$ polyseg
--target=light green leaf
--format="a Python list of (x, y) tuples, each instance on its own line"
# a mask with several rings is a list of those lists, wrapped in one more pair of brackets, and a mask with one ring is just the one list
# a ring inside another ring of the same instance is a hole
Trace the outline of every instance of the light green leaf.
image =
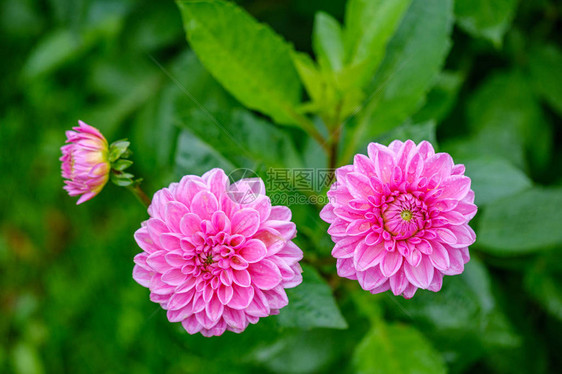
[(277, 122), (283, 124), (294, 124), (296, 108), (300, 102), (301, 88), (299, 79), (291, 59), (292, 48), (279, 36), (267, 26), (260, 24), (244, 11), (232, 3), (218, 0), (190, 1), (180, 0), (176, 2), (180, 9), (188, 39), (191, 46), (203, 64), (220, 83), (242, 103), (248, 107), (262, 112), (270, 116)]
[(501, 46), (504, 33), (508, 30), (516, 11), (518, 0), (496, 0), (492, 1), (486, 0), (455, 0), (455, 13), (459, 26), (474, 37), (482, 37), (488, 39), (497, 47)]
[(411, 326), (398, 324), (386, 325), (380, 320), (355, 349), (353, 361), (357, 374), (433, 374), (446, 373), (446, 367), (441, 356), (418, 330)]
[(362, 149), (364, 145), (371, 141), (377, 136), (404, 122), (420, 105), (427, 91), (434, 81), (441, 68), (450, 45), (449, 37), (452, 26), (452, 0), (414, 0), (404, 16), (396, 33), (387, 46), (387, 53), (380, 67), (368, 88), (367, 95), (368, 99), (362, 112), (358, 114), (358, 121), (357, 128), (350, 131), (352, 136), (344, 153), (344, 160), (347, 161), (358, 148)]
[(484, 250), (499, 256), (513, 256), (525, 254), (562, 244), (562, 232), (560, 228), (562, 224), (562, 188), (552, 188), (548, 189), (536, 187), (516, 195), (496, 201), (486, 207), (479, 223), (478, 238), (477, 244)]
[(545, 45), (532, 48), (529, 54), (529, 67), (532, 83), (535, 89), (544, 99), (548, 103), (557, 111), (559, 115), (562, 115), (562, 53), (555, 45)]
[[(532, 186), (532, 182), (522, 171), (506, 160), (499, 158), (488, 157), (468, 160), (463, 162), (466, 167), (466, 175), (472, 179), (472, 188), (475, 193), (475, 202), (477, 205), (490, 203), (503, 197), (510, 196), (527, 189)], [(455, 163), (459, 163), (457, 159)]]
[(299, 52), (293, 52), (291, 55), (295, 66), (309, 96), (314, 103), (321, 103), (329, 101), (326, 96), (327, 95), (326, 86), (323, 76), (315, 62), (307, 54)]
[(313, 267), (303, 266), (303, 283), (292, 289), (287, 289), (287, 294), (289, 299), (289, 303), (287, 307), (283, 308), (277, 318), (280, 325), (286, 327), (294, 327), (306, 329), (322, 327), (327, 328), (343, 329), (347, 328), (347, 324), (340, 311), (335, 301), (330, 287), (316, 271)]
[(412, 0), (397, 0), (393, 1), (375, 0), (351, 0), (347, 2), (344, 34), (346, 71), (342, 74), (341, 81), (349, 86), (357, 85), (362, 86), (368, 82), (384, 57), (386, 45), (396, 30), (399, 24)]
[(342, 32), (341, 27), (337, 20), (336, 20), (328, 14), (323, 12), (316, 13), (314, 24), (313, 35), (313, 47), (319, 63), (321, 67), (334, 72), (340, 71), (343, 67), (344, 51), (344, 47), (342, 37)]

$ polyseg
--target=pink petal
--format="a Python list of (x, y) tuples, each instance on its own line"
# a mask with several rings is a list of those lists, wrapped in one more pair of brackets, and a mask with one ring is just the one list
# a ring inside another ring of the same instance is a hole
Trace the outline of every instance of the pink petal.
[(222, 315), (224, 308), (223, 304), (218, 299), (217, 295), (214, 295), (210, 301), (207, 305), (205, 310), (208, 318), (212, 321), (217, 321)]
[(288, 207), (284, 206), (273, 206), (272, 208), (271, 206), (271, 211), (269, 217), (269, 219), (273, 220), (282, 221), (287, 221), (291, 220), (292, 215), (291, 211)]
[(177, 250), (181, 248), (180, 242), (180, 238), (178, 234), (170, 233), (163, 233), (160, 237), (160, 243), (162, 248), (168, 251), (172, 251)]
[(348, 189), (350, 193), (354, 198), (358, 199), (362, 199), (366, 200), (370, 196), (374, 194), (374, 192), (370, 184), (368, 177), (359, 173), (353, 172), (346, 175), (346, 181)]
[(355, 251), (353, 256), (355, 268), (359, 271), (363, 271), (373, 267), (379, 264), (385, 256), (386, 252), (384, 245), (382, 242), (375, 246), (367, 246), (364, 242), (360, 242)]
[(246, 314), (257, 317), (266, 317), (270, 315), (270, 308), (266, 298), (264, 294), (259, 288), (254, 288), (254, 297), (252, 301), (249, 305), (245, 310)]
[(380, 263), (380, 269), (382, 274), (387, 278), (395, 274), (400, 268), (402, 264), (403, 260), (403, 256), (396, 250), (392, 252), (386, 252), (384, 259)]
[(245, 287), (251, 286), (252, 280), (248, 271), (248, 270), (242, 269), (244, 270), (234, 270), (232, 271), (233, 277), (233, 281), (240, 286)]
[(402, 294), (405, 290), (408, 285), (410, 284), (406, 276), (404, 271), (398, 271), (396, 274), (391, 277), (390, 277), (389, 281), (390, 289), (392, 290), (393, 294), (397, 296)]
[(432, 253), (429, 257), (433, 266), (439, 270), (443, 271), (449, 268), (450, 264), (449, 256), (447, 251), (443, 245), (438, 242), (434, 241), (431, 244), (433, 249)]
[(240, 210), (234, 214), (231, 220), (232, 228), (232, 232), (238, 234), (250, 237), (256, 233), (259, 227), (260, 223), (260, 218), (258, 212), (253, 209), (249, 208), (245, 208)]
[(237, 329), (242, 330), (246, 328), (248, 323), (246, 319), (245, 314), (243, 311), (230, 308), (224, 308), (223, 317), (225, 321), (229, 326)]
[(175, 268), (170, 270), (169, 270), (163, 274), (161, 278), (163, 282), (173, 286), (177, 286), (181, 284), (186, 280), (187, 276), (187, 275), (182, 273), (180, 269)]
[(379, 268), (371, 268), (365, 271), (357, 271), (357, 278), (359, 283), (364, 290), (371, 290), (376, 288), (383, 284), (387, 281), (387, 277), (386, 277), (381, 273)]
[(215, 230), (215, 232), (225, 232), (229, 234), (230, 234), (230, 229), (231, 225), (230, 221), (226, 215), (223, 211), (217, 211), (212, 215), (211, 222)]
[(233, 284), (232, 288), (233, 290), (233, 294), (232, 298), (228, 304), (227, 304), (230, 308), (239, 310), (244, 309), (249, 305), (253, 298), (254, 294), (254, 287), (242, 287)]
[(434, 268), (431, 262), (427, 256), (423, 256), (423, 257), (420, 263), (417, 267), (412, 267), (409, 263), (404, 264), (404, 270), (406, 275), (408, 279), (414, 286), (425, 289), (428, 288), (433, 278)]
[(187, 207), (183, 204), (179, 202), (175, 201), (170, 201), (166, 206), (166, 222), (168, 225), (174, 232), (179, 233), (180, 231), (180, 222), (184, 215), (188, 213)]
[(217, 295), (219, 299), (219, 300), (222, 304), (226, 305), (229, 303), (233, 296), (233, 291), (232, 287), (223, 285), (221, 285), (217, 290)]
[(265, 257), (267, 253), (267, 249), (265, 245), (262, 241), (254, 239), (249, 239), (244, 245), (241, 249), (239, 253), (248, 263), (253, 263), (257, 262), (261, 260)]
[(133, 279), (138, 283), (144, 287), (150, 287), (150, 281), (152, 277), (152, 273), (140, 266), (136, 265), (133, 269)]
[(278, 268), (270, 260), (264, 259), (258, 263), (250, 264), (248, 269), (250, 273), (252, 279), (252, 283), (261, 289), (267, 290), (273, 288), (279, 284), (282, 280), (280, 272)]
[(218, 202), (215, 196), (211, 192), (207, 191), (199, 191), (194, 197), (191, 206), (191, 212), (197, 215), (202, 219), (210, 220), (214, 212), (218, 210)]
[(182, 321), (182, 325), (186, 331), (190, 334), (195, 334), (199, 332), (200, 332), (203, 327), (197, 320), (197, 318), (193, 315)]
[(470, 189), (471, 182), (470, 178), (465, 176), (455, 175), (445, 179), (439, 188), (442, 189), (442, 195), (439, 197), (442, 199), (453, 199), (462, 200), (466, 196)]
[(180, 230), (182, 234), (190, 236), (197, 232), (201, 231), (201, 219), (198, 215), (191, 213), (187, 213), (189, 214), (184, 215), (180, 222)]

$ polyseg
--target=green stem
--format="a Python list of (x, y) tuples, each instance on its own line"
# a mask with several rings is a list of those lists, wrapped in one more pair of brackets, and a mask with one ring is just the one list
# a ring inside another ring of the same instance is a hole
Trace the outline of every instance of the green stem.
[(148, 208), (151, 202), (151, 200), (147, 195), (141, 188), (139, 183), (135, 183), (131, 185), (126, 188), (133, 193), (137, 199), (139, 201), (147, 208)]
[(294, 117), (303, 130), (308, 133), (311, 137), (317, 141), (328, 155), (330, 151), (329, 145), (328, 147), (327, 141), (324, 137), (318, 130), (312, 121), (306, 117), (296, 113), (294, 113)]

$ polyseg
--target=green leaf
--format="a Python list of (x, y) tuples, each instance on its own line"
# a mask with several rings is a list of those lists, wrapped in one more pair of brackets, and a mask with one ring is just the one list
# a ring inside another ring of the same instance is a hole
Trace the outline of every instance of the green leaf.
[[(508, 161), (500, 158), (487, 157), (468, 160), (463, 162), (466, 167), (466, 175), (470, 177), (472, 181), (472, 188), (475, 193), (475, 202), (477, 205), (490, 203), (504, 197), (510, 196), (527, 189), (532, 186), (532, 182), (523, 172)], [(457, 159), (455, 163), (459, 163)]]
[(562, 255), (562, 251), (559, 249), (538, 258), (535, 264), (526, 271), (524, 280), (525, 287), (529, 294), (536, 300), (553, 316), (562, 321)]
[(434, 81), (441, 68), (450, 45), (449, 37), (452, 26), (452, 0), (414, 0), (403, 18), (397, 31), (387, 46), (387, 53), (380, 67), (368, 88), (368, 99), (363, 110), (358, 115), (358, 121), (357, 128), (350, 131), (352, 136), (344, 153), (344, 160), (347, 161), (356, 150), (361, 148), (377, 136), (404, 122), (420, 105), (427, 91)]
[(438, 75), (435, 85), (427, 95), (427, 99), (423, 107), (412, 117), (415, 122), (424, 122), (430, 120), (434, 120), (439, 124), (449, 113), (456, 101), (458, 93), (464, 81), (464, 74), (460, 72), (444, 71)]
[(313, 267), (303, 266), (303, 283), (292, 289), (287, 289), (287, 294), (289, 299), (289, 303), (287, 307), (283, 308), (277, 318), (280, 325), (286, 327), (294, 327), (306, 329), (322, 327), (327, 328), (343, 329), (347, 328), (347, 324), (340, 311), (335, 301), (330, 287), (316, 271)]
[(118, 171), (122, 171), (126, 169), (132, 165), (133, 163), (134, 162), (130, 160), (120, 159), (113, 163), (112, 162), (111, 168)]
[(201, 175), (211, 169), (216, 167), (221, 168), (227, 171), (232, 170), (236, 168), (230, 161), (226, 159), (209, 145), (197, 137), (187, 130), (183, 130), (179, 135), (176, 149), (175, 168), (175, 173), (179, 176), (190, 174)]
[(510, 256), (526, 254), (562, 244), (562, 232), (560, 228), (562, 224), (562, 188), (552, 188), (548, 189), (536, 187), (516, 195), (496, 201), (486, 207), (479, 223), (478, 238), (477, 244), (484, 250), (499, 256)]
[(503, 36), (510, 26), (515, 13), (518, 2), (517, 0), (496, 0), (492, 1), (484, 0), (455, 0), (455, 13), (459, 26), (471, 35), (475, 37), (481, 37), (489, 40), (497, 47), (501, 47)]
[(531, 77), (531, 81), (535, 89), (551, 107), (555, 110), (562, 116), (562, 68), (562, 52), (554, 45), (545, 45), (532, 48), (529, 54), (529, 69)]
[(85, 39), (82, 35), (77, 35), (69, 30), (55, 30), (45, 36), (34, 48), (31, 53), (22, 70), (24, 77), (29, 80), (34, 79), (42, 75), (50, 73), (69, 61), (83, 53), (92, 43), (91, 39)]
[(316, 13), (314, 24), (313, 35), (313, 47), (319, 63), (321, 67), (334, 72), (340, 71), (343, 67), (344, 59), (344, 48), (341, 27), (337, 20), (336, 20), (328, 14), (323, 12)]
[(128, 147), (130, 146), (130, 142), (126, 140), (120, 140), (112, 143), (109, 148), (109, 157), (108, 157), (110, 162), (113, 162), (117, 160), (124, 154), (128, 151)]
[(336, 358), (338, 353), (344, 348), (340, 343), (342, 331), (322, 329), (315, 329), (308, 331), (301, 330), (293, 331), (284, 330), (284, 332), (278, 339), (255, 350), (252, 354), (253, 359), (261, 363), (275, 373), (316, 373), (325, 372), (329, 369), (328, 365)]
[(246, 167), (255, 168), (261, 165), (268, 167), (299, 167), (302, 163), (291, 138), (281, 129), (247, 111), (240, 109), (234, 110), (230, 113), (226, 112), (204, 112), (200, 110), (184, 110), (181, 106), (176, 108), (178, 120), (182, 128), (187, 128), (202, 141), (206, 143), (231, 163), (239, 167)]
[(291, 55), (295, 66), (309, 96), (313, 102), (320, 103), (332, 101), (326, 97), (327, 93), (327, 88), (323, 76), (315, 62), (307, 54), (299, 52), (293, 52)]
[[(495, 74), (488, 78), (475, 92), (469, 101), (467, 110), (468, 124), (470, 128), (490, 150), (488, 151), (513, 161), (515, 165), (523, 168), (527, 165), (517, 164), (513, 157), (518, 152), (513, 148), (523, 148), (527, 153), (534, 167), (544, 167), (548, 162), (552, 145), (551, 129), (544, 116), (540, 107), (536, 101), (531, 88), (524, 76), (518, 71), (509, 71)], [(475, 149), (475, 155), (479, 152)]]
[(262, 112), (270, 116), (277, 122), (283, 124), (295, 124), (295, 111), (300, 102), (301, 88), (299, 79), (291, 59), (291, 47), (268, 27), (259, 23), (244, 11), (232, 3), (218, 0), (194, 1), (179, 0), (177, 3), (181, 12), (186, 33), (191, 46), (203, 64), (220, 83), (242, 103), (248, 107)]
[(377, 138), (376, 141), (382, 144), (389, 144), (394, 140), (400, 140), (404, 141), (409, 140), (413, 140), (416, 144), (424, 140), (428, 141), (435, 146), (437, 145), (436, 134), (436, 125), (434, 121), (426, 121), (428, 122), (414, 124), (408, 123), (395, 128)]
[(411, 326), (398, 324), (386, 325), (381, 321), (374, 326), (356, 348), (353, 359), (357, 374), (431, 374), (446, 373), (446, 367), (441, 356), (418, 330)]
[(464, 272), (459, 276), (444, 278), (442, 289), (436, 293), (420, 289), (412, 300), (407, 300), (389, 295), (387, 303), (391, 313), (419, 326), (435, 345), (447, 358), (448, 362), (457, 373), (488, 352), (500, 349), (512, 349), (521, 343), (518, 335), (514, 333), (513, 328), (499, 306), (492, 291), (493, 282), (486, 268), (478, 259), (473, 257), (465, 266)]
[(363, 87), (369, 81), (385, 55), (385, 49), (389, 40), (396, 30), (399, 24), (412, 0), (397, 0), (393, 1), (373, 0), (351, 0), (347, 2), (345, 18), (345, 27), (344, 34), (346, 71), (342, 75), (341, 80), (343, 85)]

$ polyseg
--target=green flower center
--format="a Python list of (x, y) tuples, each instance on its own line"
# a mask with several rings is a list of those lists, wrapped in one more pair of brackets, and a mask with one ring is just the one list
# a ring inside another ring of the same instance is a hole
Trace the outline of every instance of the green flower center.
[(401, 218), (405, 221), (409, 222), (412, 218), (412, 212), (409, 210), (402, 210), (400, 214)]

